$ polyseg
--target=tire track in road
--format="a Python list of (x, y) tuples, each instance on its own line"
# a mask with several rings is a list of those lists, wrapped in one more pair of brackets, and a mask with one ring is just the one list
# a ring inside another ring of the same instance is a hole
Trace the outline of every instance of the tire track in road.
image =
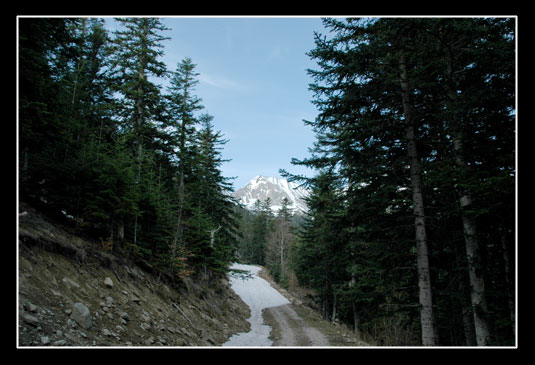
[(278, 327), (280, 335), (279, 339), (275, 340), (273, 346), (329, 346), (329, 343), (327, 339), (320, 331), (313, 327), (312, 327), (296, 313), (291, 304), (281, 305), (281, 306), (266, 308), (265, 310), (269, 316), (271, 316), (276, 323)]

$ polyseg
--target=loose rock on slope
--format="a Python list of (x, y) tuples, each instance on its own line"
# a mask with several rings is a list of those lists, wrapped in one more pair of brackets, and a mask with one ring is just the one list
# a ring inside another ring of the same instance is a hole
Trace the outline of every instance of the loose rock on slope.
[(181, 286), (168, 285), (161, 277), (147, 272), (123, 257), (100, 251), (100, 243), (88, 241), (73, 234), (59, 224), (54, 224), (31, 208), (25, 207), (27, 214), (19, 227), (18, 274), (18, 346), (219, 346), (235, 333), (249, 330), (248, 308), (231, 289), (227, 279), (197, 282), (190, 279), (178, 280)]

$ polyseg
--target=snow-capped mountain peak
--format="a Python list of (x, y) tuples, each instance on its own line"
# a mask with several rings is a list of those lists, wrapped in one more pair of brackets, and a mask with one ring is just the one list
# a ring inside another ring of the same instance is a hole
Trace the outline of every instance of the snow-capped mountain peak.
[(245, 185), (234, 193), (234, 197), (247, 209), (253, 209), (254, 205), (257, 200), (263, 201), (269, 197), (271, 201), (271, 210), (276, 213), (281, 208), (282, 200), (286, 197), (290, 202), (289, 208), (295, 213), (303, 213), (307, 211), (307, 206), (303, 199), (308, 195), (308, 190), (301, 188), (297, 184), (290, 182), (283, 178), (260, 176), (256, 176)]

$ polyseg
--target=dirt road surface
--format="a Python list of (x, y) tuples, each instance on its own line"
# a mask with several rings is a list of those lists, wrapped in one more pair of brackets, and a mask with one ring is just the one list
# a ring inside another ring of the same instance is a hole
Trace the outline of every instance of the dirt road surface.
[(233, 271), (230, 276), (231, 287), (250, 308), (251, 315), (248, 320), (251, 324), (250, 331), (233, 335), (223, 346), (232, 347), (266, 347), (270, 346), (281, 347), (322, 347), (345, 346), (365, 346), (365, 344), (355, 338), (352, 331), (323, 319), (320, 314), (302, 304), (302, 302), (280, 287), (274, 282), (266, 271), (259, 266), (254, 265), (234, 264), (232, 267)]
[(329, 342), (325, 335), (315, 328), (310, 326), (307, 322), (298, 315), (294, 309), (292, 304), (281, 305), (281, 306), (266, 308), (263, 315), (267, 318), (272, 318), (273, 325), (275, 333), (279, 334), (274, 341), (273, 346), (330, 346)]

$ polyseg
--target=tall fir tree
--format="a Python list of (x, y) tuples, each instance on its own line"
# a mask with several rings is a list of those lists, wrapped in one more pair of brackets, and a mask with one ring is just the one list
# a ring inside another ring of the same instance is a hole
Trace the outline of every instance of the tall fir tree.
[(57, 80), (63, 78), (67, 71), (62, 65), (58, 65), (56, 60), (64, 60), (72, 44), (72, 38), (68, 29), (74, 21), (70, 19), (26, 18), (19, 18), (19, 53), (18, 57), (19, 63), (19, 143), (21, 195), (27, 197), (34, 197), (54, 204), (54, 198), (48, 196), (56, 191), (56, 181), (51, 169), (59, 165), (64, 157), (63, 152), (65, 148), (63, 128), (66, 122), (63, 114), (57, 112), (63, 110), (64, 90), (58, 86)]
[[(150, 76), (159, 77), (165, 77), (167, 70), (165, 64), (157, 58), (163, 55), (163, 46), (161, 42), (170, 38), (163, 37), (160, 33), (167, 30), (157, 18), (118, 18), (116, 19), (125, 29), (115, 31), (112, 46), (112, 53), (111, 60), (114, 73), (116, 91), (122, 94), (121, 107), (119, 112), (122, 131), (131, 137), (132, 152), (136, 157), (137, 162), (136, 173), (136, 185), (140, 187), (142, 167), (145, 155), (152, 153), (155, 149), (154, 143), (158, 141), (160, 135), (156, 122), (162, 120), (162, 102), (160, 92), (160, 87), (150, 80)], [(137, 243), (138, 225), (138, 219), (141, 212), (139, 211), (133, 215), (134, 223), (132, 228), (134, 245)], [(119, 231), (124, 233), (124, 224), (127, 217), (119, 217)], [(140, 200), (144, 191), (140, 190)]]
[[(514, 142), (514, 20), (508, 19), (350, 19), (344, 20), (325, 19), (324, 23), (331, 32), (331, 39), (315, 34), (316, 48), (308, 54), (318, 62), (320, 70), (308, 70), (315, 82), (311, 87), (319, 114), (315, 121), (304, 121), (315, 129), (317, 139), (311, 157), (293, 162), (320, 170), (329, 168), (342, 185), (339, 194), (345, 202), (340, 221), (349, 259), (341, 264), (348, 270), (330, 289), (332, 295), (337, 291), (338, 314), (344, 309), (353, 315), (354, 326), (366, 328), (372, 303), (382, 308), (374, 314), (376, 318), (402, 319), (409, 330), (413, 327), (414, 308), (420, 308), (421, 344), (434, 345), (455, 337), (454, 343), (470, 343), (470, 327), (476, 326), (479, 346), (505, 340), (507, 331), (505, 326), (494, 336), (486, 331), (483, 321), (493, 323), (504, 316), (515, 318), (505, 309), (513, 307), (509, 290), (501, 296), (488, 290), (484, 282), (492, 277), (494, 282), (507, 287), (511, 281), (496, 274), (496, 265), (506, 267), (511, 249), (497, 249), (513, 239), (478, 241), (489, 233), (499, 214), (491, 207), (496, 204), (513, 216)], [(463, 297), (447, 297), (452, 287), (472, 288), (472, 306), (467, 307)], [(389, 275), (409, 269), (405, 263), (410, 256), (417, 258), (414, 269), (417, 275)], [(484, 304), (485, 298), (493, 298), (493, 308), (501, 308), (493, 320)], [(447, 323), (453, 316), (466, 328), (465, 333), (454, 333), (454, 326)], [(463, 258), (455, 242), (464, 235), (468, 256)], [(405, 290), (419, 284), (420, 306), (414, 307), (415, 292)], [(383, 283), (373, 282), (365, 272), (381, 272)], [(412, 215), (417, 245), (411, 244), (409, 224)], [(305, 237), (315, 238), (312, 225), (305, 225)], [(486, 261), (486, 255), (498, 259), (504, 251), (503, 263)], [(499, 126), (508, 133), (497, 134), (495, 128)], [(366, 288), (367, 300), (359, 288)], [(489, 181), (500, 182), (492, 188)], [(498, 199), (489, 198), (493, 191)], [(472, 322), (467, 313), (475, 314)], [(475, 268), (478, 278), (472, 275)]]
[(210, 245), (213, 249), (212, 262), (212, 269), (221, 273), (226, 272), (227, 267), (233, 258), (233, 248), (238, 229), (233, 207), (234, 203), (230, 197), (232, 190), (230, 179), (223, 176), (221, 172), (222, 163), (229, 161), (222, 158), (222, 148), (229, 141), (223, 138), (221, 131), (215, 131), (212, 122), (214, 117), (206, 113), (200, 115), (199, 120), (201, 127), (197, 134), (199, 157), (198, 168), (200, 181), (198, 181), (200, 202), (204, 210), (209, 217), (213, 225), (209, 230), (210, 234)]
[(176, 70), (172, 75), (168, 89), (167, 102), (167, 112), (169, 116), (167, 123), (172, 129), (173, 145), (176, 152), (176, 158), (178, 166), (177, 186), (178, 190), (178, 204), (175, 237), (174, 235), (172, 247), (172, 258), (176, 255), (177, 246), (184, 244), (183, 240), (184, 230), (183, 224), (186, 199), (186, 193), (185, 188), (187, 175), (192, 175), (191, 171), (187, 171), (192, 167), (193, 154), (195, 142), (194, 138), (195, 130), (195, 126), (198, 122), (197, 118), (194, 113), (198, 110), (202, 109), (201, 100), (193, 92), (195, 87), (198, 83), (195, 67), (190, 58), (184, 58), (177, 66)]

